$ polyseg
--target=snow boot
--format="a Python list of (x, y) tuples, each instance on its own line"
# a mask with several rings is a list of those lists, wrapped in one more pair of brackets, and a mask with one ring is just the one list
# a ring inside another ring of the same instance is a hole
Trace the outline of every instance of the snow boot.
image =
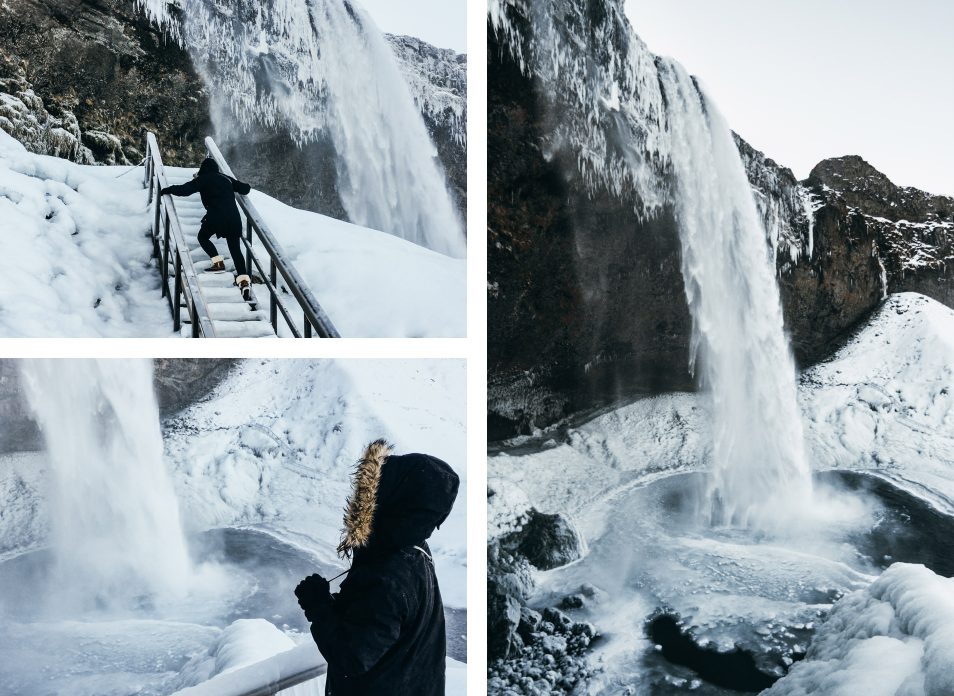
[(223, 256), (219, 255), (211, 258), (212, 265), (209, 267), (208, 271), (213, 272), (220, 272), (226, 269)]
[(236, 283), (241, 291), (243, 298), (246, 302), (250, 302), (252, 298), (250, 278), (248, 275), (241, 275), (236, 278)]

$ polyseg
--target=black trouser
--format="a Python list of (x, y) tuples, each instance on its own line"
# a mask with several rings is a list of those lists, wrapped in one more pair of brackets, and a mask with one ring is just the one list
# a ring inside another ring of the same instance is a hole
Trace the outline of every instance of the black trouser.
[[(234, 264), (237, 275), (247, 275), (247, 269), (243, 252), (243, 246), (241, 242), (241, 232), (237, 234), (231, 234), (226, 236), (226, 240), (229, 252)], [(211, 237), (215, 234), (214, 228), (209, 225), (203, 224), (198, 235), (198, 240), (201, 247), (211, 258), (219, 254), (215, 244), (211, 241)]]

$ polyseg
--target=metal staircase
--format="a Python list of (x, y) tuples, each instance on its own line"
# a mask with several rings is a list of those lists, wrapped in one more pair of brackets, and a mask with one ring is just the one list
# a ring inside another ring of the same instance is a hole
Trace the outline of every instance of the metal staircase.
[[(258, 302), (255, 308), (245, 301), (234, 282), (234, 264), (230, 258), (226, 263), (226, 272), (209, 273), (211, 262), (198, 244), (197, 236), (204, 210), (198, 195), (187, 197), (159, 196), (158, 192), (162, 187), (188, 182), (189, 175), (177, 175), (167, 171), (163, 164), (157, 140), (153, 133), (146, 133), (145, 185), (153, 212), (152, 241), (162, 278), (163, 297), (168, 298), (174, 330), (184, 336), (201, 337), (251, 338), (280, 336), (309, 337), (339, 337), (337, 330), (307, 286), (287, 259), (271, 231), (248, 197), (236, 194), (236, 202), (243, 220), (243, 245), (249, 270), (261, 283), (252, 286)], [(212, 138), (205, 138), (209, 155), (215, 159), (223, 173), (234, 175)]]

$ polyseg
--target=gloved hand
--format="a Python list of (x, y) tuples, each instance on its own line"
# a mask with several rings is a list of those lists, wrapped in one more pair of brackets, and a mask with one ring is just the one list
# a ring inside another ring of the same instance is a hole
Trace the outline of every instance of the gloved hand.
[(162, 187), (159, 192), (160, 196), (165, 195), (167, 195), (169, 191), (168, 191), (170, 187)]
[(313, 622), (318, 612), (323, 608), (329, 605), (331, 601), (330, 586), (327, 580), (318, 574), (312, 574), (301, 581), (295, 589), (295, 595), (309, 622)]

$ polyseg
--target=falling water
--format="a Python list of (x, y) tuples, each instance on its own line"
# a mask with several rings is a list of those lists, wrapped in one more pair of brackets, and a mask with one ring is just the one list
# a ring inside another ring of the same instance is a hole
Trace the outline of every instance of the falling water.
[(191, 568), (172, 484), (164, 467), (158, 408), (153, 391), (151, 366), (148, 361), (106, 360), (24, 360), (21, 364), (25, 393), (45, 439), (52, 478), (50, 507), (52, 543), (58, 587), (80, 606), (124, 606), (147, 597), (152, 601), (180, 598), (187, 589)]
[[(351, 0), (228, 0), (214, 5), (206, 0), (183, 0), (183, 11), (174, 17), (168, 14), (168, 5), (154, 0), (138, 0), (145, 10), (182, 41), (211, 89), (214, 101), (224, 102), (244, 128), (256, 123), (287, 128), (301, 143), (328, 136), (336, 151), (337, 184), (343, 206), (352, 222), (391, 233), (415, 243), (458, 258), (464, 256), (466, 248), (462, 225), (453, 203), (434, 147), (407, 83), (386, 40), (367, 13)], [(215, 112), (217, 130), (225, 130), (224, 115)]]
[(680, 232), (685, 290), (693, 320), (692, 367), (699, 372), (701, 384), (712, 394), (714, 421), (713, 469), (708, 497), (708, 515), (713, 522), (766, 528), (792, 519), (790, 514), (805, 510), (811, 498), (811, 482), (796, 397), (795, 366), (785, 335), (778, 288), (765, 234), (740, 157), (728, 127), (717, 110), (678, 62), (659, 59), (659, 74), (667, 102), (671, 142), (671, 160), (675, 181), (674, 197)]

